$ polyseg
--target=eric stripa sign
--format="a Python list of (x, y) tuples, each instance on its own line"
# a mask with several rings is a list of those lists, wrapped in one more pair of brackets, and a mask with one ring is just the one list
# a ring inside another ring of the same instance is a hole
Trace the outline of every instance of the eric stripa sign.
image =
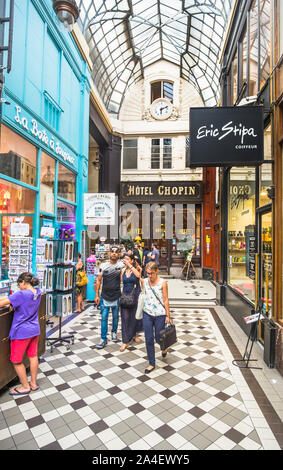
[(264, 157), (264, 119), (262, 106), (245, 106), (241, 107), (194, 108), (190, 109), (190, 167), (211, 166), (240, 166), (257, 165), (263, 163)]

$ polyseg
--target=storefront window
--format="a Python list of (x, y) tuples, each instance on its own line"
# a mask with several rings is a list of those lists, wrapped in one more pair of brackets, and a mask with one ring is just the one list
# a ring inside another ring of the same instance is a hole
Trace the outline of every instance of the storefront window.
[[(267, 190), (272, 184), (272, 165), (268, 163), (260, 166), (260, 180), (259, 185), (260, 183), (259, 196), (259, 206), (263, 206), (267, 204), (270, 204), (271, 200), (268, 196)], [(264, 131), (264, 160), (272, 160), (271, 126), (270, 124)]]
[(75, 206), (62, 201), (58, 201), (57, 206), (57, 231), (58, 229), (57, 235), (59, 239), (70, 240), (74, 240), (76, 233), (75, 228), (76, 212), (76, 208)]
[(40, 190), (40, 209), (41, 211), (53, 214), (54, 212), (54, 191), (55, 169), (55, 160), (51, 157), (43, 152), (42, 151), (41, 162), (41, 167)]
[(5, 181), (6, 180), (0, 180), (0, 214), (14, 214), (33, 213), (35, 206), (35, 192), (29, 189), (22, 187), (19, 185)]
[(249, 72), (249, 95), (253, 96), (257, 94), (258, 90), (258, 43), (259, 39), (258, 30), (258, 0), (254, 0), (250, 12), (250, 49)]
[(70, 170), (63, 165), (59, 163), (58, 178), (58, 196), (68, 200), (72, 202), (76, 202), (76, 175)]
[(1, 125), (1, 135), (0, 158), (0, 173), (25, 183), (35, 186), (36, 182), (37, 154), (37, 148), (4, 125)]
[(262, 164), (260, 168), (260, 186), (259, 201), (259, 205), (262, 206), (266, 205), (271, 203), (271, 199), (268, 196), (268, 194), (267, 189), (271, 186), (272, 182), (272, 165), (270, 164)]
[(57, 206), (57, 221), (60, 222), (75, 222), (76, 211), (76, 207), (70, 204), (60, 201), (58, 201)]
[(228, 281), (230, 285), (242, 295), (253, 301), (255, 300), (255, 169), (244, 167), (242, 168), (232, 168), (230, 172), (228, 212)]
[[(23, 216), (19, 222), (19, 217), (11, 216), (0, 216), (1, 236), (1, 260), (0, 275), (0, 279), (9, 279), (9, 258), (10, 238), (12, 233), (11, 226), (12, 223), (26, 224), (24, 228), (27, 228), (26, 232), (26, 236), (32, 237), (33, 231), (33, 216)], [(27, 261), (28, 256), (24, 253), (22, 260), (19, 252), (18, 264), (20, 265)], [(28, 271), (28, 267), (22, 269)], [(13, 267), (10, 268), (13, 270)]]

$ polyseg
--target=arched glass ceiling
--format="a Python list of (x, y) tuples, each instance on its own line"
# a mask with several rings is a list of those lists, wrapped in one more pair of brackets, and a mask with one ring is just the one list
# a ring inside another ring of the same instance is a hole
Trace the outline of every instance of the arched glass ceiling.
[(80, 11), (80, 18), (79, 23), (90, 48), (90, 56), (93, 62), (93, 80), (109, 112), (118, 114), (121, 106), (126, 89), (133, 83), (143, 78), (143, 71), (145, 67), (161, 59), (168, 60), (180, 67), (180, 76), (190, 82), (198, 91), (206, 106), (214, 106), (218, 98), (220, 69), (218, 61), (219, 54), (233, 0), (164, 0), (77, 0)]

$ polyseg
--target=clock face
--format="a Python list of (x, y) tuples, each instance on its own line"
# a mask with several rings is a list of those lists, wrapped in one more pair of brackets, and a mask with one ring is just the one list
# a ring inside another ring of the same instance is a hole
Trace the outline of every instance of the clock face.
[(157, 119), (164, 119), (168, 118), (171, 114), (172, 108), (172, 106), (170, 102), (164, 99), (158, 99), (153, 102), (151, 106), (151, 112), (153, 117)]

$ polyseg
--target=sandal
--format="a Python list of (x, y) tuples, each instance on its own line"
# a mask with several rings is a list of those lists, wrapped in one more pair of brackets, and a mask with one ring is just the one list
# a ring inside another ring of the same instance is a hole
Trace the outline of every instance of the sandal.
[(121, 352), (125, 351), (128, 347), (129, 345), (128, 344), (124, 344), (120, 349), (120, 353)]
[(10, 396), (18, 396), (27, 395), (31, 392), (29, 391), (23, 392), (19, 392), (18, 388), (16, 386), (15, 388), (10, 390), (8, 393)]
[(30, 387), (30, 391), (35, 391), (39, 390), (40, 387), (38, 386), (35, 387), (37, 388), (32, 388), (31, 382), (30, 384), (29, 382)]
[(134, 340), (136, 343), (141, 343), (142, 341), (139, 337), (135, 337)]

